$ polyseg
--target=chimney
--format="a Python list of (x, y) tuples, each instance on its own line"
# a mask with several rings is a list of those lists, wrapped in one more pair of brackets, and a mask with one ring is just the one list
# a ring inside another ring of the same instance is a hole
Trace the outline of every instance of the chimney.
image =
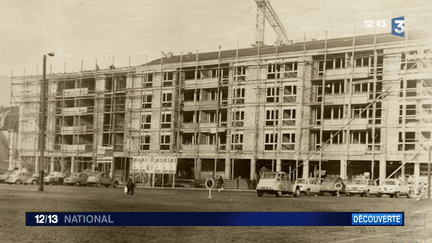
[(192, 52), (188, 52), (187, 55), (192, 55)]
[(311, 41), (316, 41), (317, 39), (316, 38), (312, 38)]
[(174, 55), (173, 54), (172, 52), (168, 52), (166, 56), (166, 58), (170, 58)]

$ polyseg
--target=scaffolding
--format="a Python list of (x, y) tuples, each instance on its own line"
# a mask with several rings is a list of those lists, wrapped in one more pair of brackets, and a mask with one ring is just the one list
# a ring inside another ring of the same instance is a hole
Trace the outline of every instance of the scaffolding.
[[(395, 159), (388, 155), (388, 131), (399, 131), (398, 150), (403, 156), (401, 175), (405, 174), (403, 165), (409, 162), (419, 163), (424, 159), (411, 158), (414, 151), (424, 156), (426, 143), (430, 141), (430, 125), (432, 121), (432, 81), (428, 77), (420, 79), (412, 75), (412, 70), (425, 74), (431, 63), (429, 43), (406, 39), (403, 48), (399, 42), (390, 45), (389, 50), (399, 50), (399, 53), (385, 53), (386, 49), (375, 35), (369, 45), (356, 44), (364, 41), (361, 37), (353, 37), (349, 46), (335, 50), (327, 38), (327, 33), (321, 49), (313, 50), (307, 47), (316, 43), (304, 41), (292, 54), (288, 46), (263, 47), (258, 45), (254, 48), (215, 52), (210, 59), (201, 58), (209, 53), (181, 54), (178, 58), (165, 56), (149, 65), (121, 68), (75, 72), (48, 75), (47, 154), (49, 161), (44, 169), (79, 171), (88, 169), (108, 172), (125, 180), (130, 169), (130, 158), (134, 156), (173, 155), (183, 159), (194, 158), (195, 179), (201, 178), (202, 165), (213, 161), (212, 177), (216, 177), (221, 158), (225, 158), (225, 178), (234, 180), (236, 164), (240, 160), (251, 159), (250, 178), (255, 179), (256, 166), (259, 160), (271, 160), (272, 170), (281, 170), (288, 160), (290, 179), (309, 176), (310, 166), (318, 164), (318, 178), (322, 178), (322, 164), (327, 162), (333, 154), (337, 160), (345, 161), (338, 173), (347, 177), (348, 165), (363, 155), (371, 166), (372, 178), (377, 179), (376, 162), (383, 163)], [(11, 89), (11, 106), (21, 106), (20, 127), (18, 132), (17, 155), (20, 165), (32, 170), (37, 161), (38, 150), (36, 146), (38, 132), (40, 92), (38, 85), (41, 81), (39, 75), (27, 76), (12, 76), (10, 84), (24, 93), (17, 94), (15, 88)], [(101, 146), (114, 148), (113, 168), (97, 160), (97, 149)], [(401, 104), (400, 122), (391, 127), (386, 126), (395, 114), (384, 111), (393, 100)], [(401, 59), (400, 67), (391, 69), (384, 61), (393, 56)], [(284, 123), (285, 108), (295, 110), (293, 122)], [(285, 144), (284, 132), (294, 135), (289, 144)], [(286, 101), (285, 86), (292, 86), (290, 96)], [(297, 174), (303, 168), (303, 175)]]

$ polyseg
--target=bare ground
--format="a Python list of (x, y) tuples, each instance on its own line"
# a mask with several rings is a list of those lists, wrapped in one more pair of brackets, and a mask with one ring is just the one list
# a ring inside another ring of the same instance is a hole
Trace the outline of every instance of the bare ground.
[[(427, 242), (428, 237), (432, 239), (432, 224), (427, 222), (432, 220), (432, 201), (401, 198), (393, 199), (387, 197), (377, 198), (372, 196), (367, 198), (355, 197), (336, 197), (326, 196), (322, 197), (304, 196), (297, 198), (286, 196), (279, 198), (272, 196), (257, 197), (253, 191), (233, 191), (213, 192), (213, 198), (209, 200), (207, 191), (203, 190), (138, 188), (134, 196), (124, 195), (122, 188), (100, 188), (53, 186), (46, 186), (44, 192), (38, 192), (36, 186), (21, 186), (0, 184), (0, 242), (138, 242), (289, 242)], [(261, 212), (405, 212), (405, 226), (401, 227), (132, 227), (72, 226), (32, 227), (25, 226), (25, 212), (120, 212), (122, 211), (139, 212)]]

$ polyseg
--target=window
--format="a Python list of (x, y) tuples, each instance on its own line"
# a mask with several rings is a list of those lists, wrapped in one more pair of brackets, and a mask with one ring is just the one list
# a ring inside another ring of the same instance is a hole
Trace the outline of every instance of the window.
[(278, 110), (267, 110), (266, 113), (266, 126), (269, 126), (278, 125)]
[(232, 134), (231, 150), (243, 150), (243, 134), (241, 133), (236, 133)]
[(295, 133), (283, 133), (282, 136), (282, 140), (281, 144), (282, 146), (282, 150), (294, 150), (295, 148)]
[(279, 88), (275, 87), (271, 88), (267, 88), (267, 102), (279, 102)]
[(283, 102), (285, 103), (296, 102), (296, 96), (297, 92), (296, 85), (286, 85), (285, 87), (284, 85)]
[(161, 135), (160, 148), (160, 150), (170, 150), (170, 135)]
[(296, 110), (294, 109), (286, 109), (284, 110), (283, 111), (283, 121), (282, 125), (285, 126), (295, 126), (296, 112)]
[(243, 126), (244, 124), (244, 115), (245, 115), (244, 111), (237, 111), (233, 112), (233, 126)]
[(364, 110), (366, 107), (366, 105), (353, 105), (351, 109), (351, 118), (359, 118), (363, 119), (367, 118), (368, 111)]
[(264, 144), (265, 150), (277, 150), (277, 144), (278, 134), (268, 133), (265, 134), (265, 139)]
[(170, 128), (171, 126), (171, 114), (167, 113), (166, 114), (162, 114), (161, 124), (161, 128)]
[(167, 73), (163, 73), (163, 86), (166, 87), (172, 86), (173, 82), (173, 72), (165, 72)]
[(400, 97), (404, 97), (404, 93), (406, 97), (416, 97), (417, 95), (417, 81), (415, 80), (406, 80), (406, 87), (404, 87), (404, 81), (403, 78), (400, 82)]
[(162, 102), (162, 107), (171, 107), (172, 105), (172, 93), (163, 93)]
[(201, 133), (199, 136), (199, 144), (202, 145), (215, 145), (216, 141), (216, 134), (210, 133)]
[(404, 132), (399, 132), (399, 140), (398, 151), (410, 151), (415, 150), (416, 144), (416, 137), (415, 132), (408, 132), (402, 133)]
[[(366, 141), (367, 131), (351, 131), (351, 144), (366, 144)], [(370, 135), (369, 133), (368, 135)]]
[(345, 58), (343, 57), (339, 58), (335, 58), (327, 59), (326, 62), (326, 68), (327, 70), (336, 69), (340, 69), (345, 67)]
[(144, 135), (146, 136), (141, 136), (140, 139), (140, 150), (150, 150), (150, 135)]
[(403, 122), (403, 116), (405, 110), (405, 122), (406, 123), (414, 123), (419, 121), (419, 120), (416, 115), (416, 105), (414, 104), (410, 105), (405, 105), (405, 109), (404, 111), (404, 105), (400, 105), (399, 118), (399, 124), (402, 124)]
[(341, 81), (336, 81), (327, 83), (325, 87), (325, 92), (326, 94), (330, 94), (334, 95), (343, 94), (344, 92), (344, 82), (343, 80)]
[(143, 83), (143, 87), (147, 88), (151, 88), (152, 86), (153, 78), (153, 74), (151, 73), (147, 74), (144, 77)]
[(343, 144), (343, 132), (339, 131), (323, 131), (323, 135), (322, 140), (323, 143), (334, 144)]
[(343, 110), (343, 106), (325, 106), (324, 109), (324, 119), (333, 119), (331, 120), (339, 119), (343, 119), (344, 117)]
[(142, 109), (151, 108), (152, 106), (152, 95), (144, 95), (142, 98), (143, 103), (142, 105)]
[(355, 67), (369, 67), (369, 63), (373, 60), (370, 59), (372, 58), (367, 56), (368, 57), (356, 57), (354, 61), (355, 65)]
[(246, 67), (244, 66), (239, 66), (241, 67), (236, 67), (236, 71), (235, 75), (236, 74), (234, 78), (235, 81), (245, 81), (246, 71)]
[(141, 129), (150, 129), (151, 127), (151, 115), (142, 115), (141, 124)]
[(282, 65), (274, 64), (269, 64), (268, 67), (267, 78), (269, 79), (273, 79), (277, 78), (276, 79), (280, 78), (280, 66)]
[(297, 76), (297, 63), (295, 62), (291, 62), (293, 63), (287, 63), (283, 66), (285, 66), (285, 69), (284, 78), (296, 78)]
[(237, 88), (239, 89), (235, 89), (234, 93), (233, 97), (234, 95), (233, 103), (236, 104), (244, 104), (245, 102), (245, 88)]

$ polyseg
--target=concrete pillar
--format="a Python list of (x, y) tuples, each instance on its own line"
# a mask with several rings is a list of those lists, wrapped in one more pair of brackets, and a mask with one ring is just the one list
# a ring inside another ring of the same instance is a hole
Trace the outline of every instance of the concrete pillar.
[(303, 164), (303, 173), (302, 178), (306, 179), (309, 178), (309, 161), (304, 161)]
[(347, 161), (345, 160), (341, 160), (340, 163), (340, 177), (344, 180), (348, 179), (347, 178)]
[(229, 156), (228, 155), (225, 159), (225, 177), (223, 178), (227, 179), (231, 179), (231, 160)]
[(75, 172), (75, 157), (71, 157), (71, 168), (70, 172), (73, 173)]
[(420, 169), (420, 164), (419, 162), (415, 162), (414, 165), (414, 177), (415, 187), (418, 187), (419, 185)]
[(251, 161), (250, 166), (250, 180), (257, 179), (256, 176), (256, 162), (255, 158), (251, 158), (250, 161)]
[(194, 169), (195, 167), (194, 174), (194, 178), (196, 179), (200, 179), (201, 177), (202, 160), (201, 158), (200, 158), (196, 160), (195, 159), (195, 164)]
[(379, 184), (382, 185), (386, 178), (386, 160), (384, 159), (380, 159), (379, 166)]
[(281, 163), (282, 165), (281, 159), (277, 159), (276, 162), (276, 171), (278, 172), (282, 170), (282, 166)]
[(113, 178), (114, 173), (115, 165), (114, 166), (115, 161), (111, 162), (113, 163), (109, 163), (109, 177), (112, 178)]
[(49, 158), (50, 164), (49, 172), (54, 172), (54, 157), (50, 157), (52, 158)]

